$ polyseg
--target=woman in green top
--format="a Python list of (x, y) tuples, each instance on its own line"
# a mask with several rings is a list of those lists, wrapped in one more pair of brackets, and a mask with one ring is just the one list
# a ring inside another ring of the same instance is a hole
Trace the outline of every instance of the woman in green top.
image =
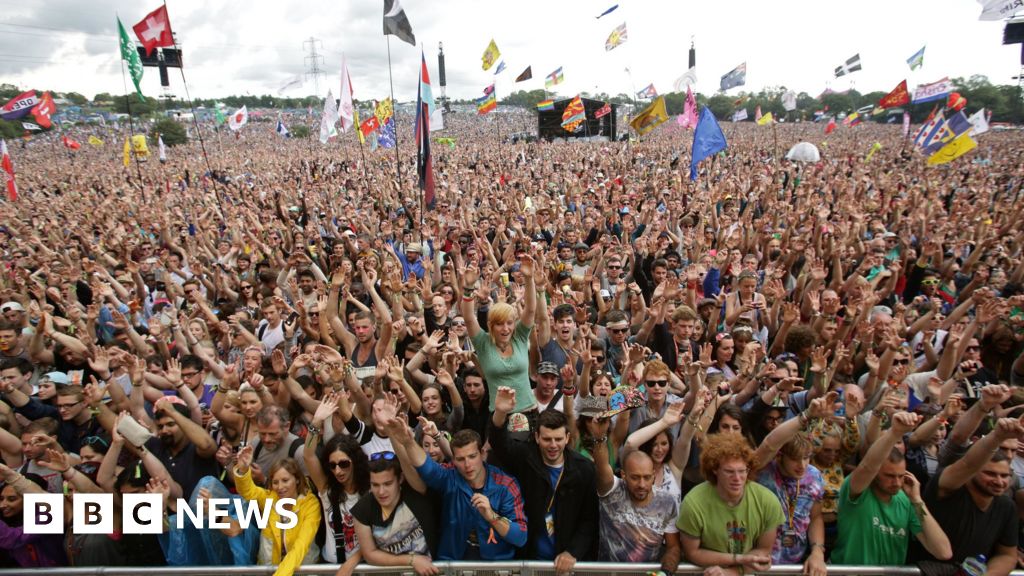
[(475, 305), (476, 300), (487, 301), (490, 297), (490, 286), (483, 284), (477, 285), (480, 275), (478, 264), (473, 262), (459, 274), (463, 289), (461, 301), (461, 312), (466, 322), (467, 332), (472, 342), (490, 393), (490, 408), (493, 412), (498, 388), (503, 386), (513, 388), (516, 392), (515, 413), (536, 409), (536, 402), (529, 382), (529, 337), (533, 327), (537, 296), (534, 275), (534, 259), (528, 255), (522, 255), (519, 262), (525, 285), (524, 306), (521, 316), (517, 317), (516, 309), (509, 304), (499, 303), (490, 307), (487, 314), (487, 331), (483, 330), (478, 323)]

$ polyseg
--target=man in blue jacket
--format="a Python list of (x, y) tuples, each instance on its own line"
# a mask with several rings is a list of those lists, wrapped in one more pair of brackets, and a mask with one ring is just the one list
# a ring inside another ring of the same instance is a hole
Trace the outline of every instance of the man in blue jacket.
[(515, 549), (521, 547), (527, 542), (527, 521), (519, 486), (515, 479), (483, 461), (481, 436), (473, 430), (460, 430), (452, 438), (450, 442), (454, 465), (441, 465), (431, 460), (411, 435), (400, 439), (404, 451), (396, 451), (401, 459), (406, 457), (427, 486), (442, 494), (442, 527), (438, 553), (439, 560), (482, 560), (489, 561), (514, 559)]

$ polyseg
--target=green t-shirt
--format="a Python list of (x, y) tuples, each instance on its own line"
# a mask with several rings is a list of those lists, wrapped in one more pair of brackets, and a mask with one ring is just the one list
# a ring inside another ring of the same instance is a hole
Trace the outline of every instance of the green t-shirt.
[(715, 486), (706, 481), (693, 488), (684, 498), (676, 524), (682, 533), (701, 540), (701, 548), (728, 554), (744, 554), (754, 548), (760, 536), (767, 532), (775, 534), (778, 527), (786, 521), (778, 498), (768, 489), (754, 482), (747, 482), (743, 499), (736, 507), (731, 507), (720, 498)]
[(490, 400), (489, 408), (493, 412), (498, 388), (502, 386), (513, 388), (516, 393), (516, 404), (514, 412), (520, 412), (533, 408), (537, 403), (532, 391), (529, 378), (529, 339), (532, 329), (518, 322), (511, 338), (513, 353), (509, 358), (503, 358), (495, 346), (489, 334), (482, 328), (472, 340), (480, 367), (488, 387)]
[(922, 528), (908, 496), (902, 491), (893, 496), (888, 504), (881, 502), (870, 487), (855, 500), (850, 499), (850, 477), (846, 477), (840, 490), (838, 506), (838, 533), (837, 544), (831, 555), (832, 562), (837, 564), (897, 566), (905, 564), (909, 537), (920, 533)]

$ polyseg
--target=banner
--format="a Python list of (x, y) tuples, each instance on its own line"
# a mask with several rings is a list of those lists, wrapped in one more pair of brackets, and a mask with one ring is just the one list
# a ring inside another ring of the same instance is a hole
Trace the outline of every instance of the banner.
[(952, 81), (947, 78), (945, 78), (933, 83), (920, 85), (915, 89), (912, 101), (913, 104), (925, 103), (942, 99), (955, 89)]
[(31, 109), (38, 103), (38, 99), (34, 90), (29, 90), (9, 100), (0, 110), (0, 118), (7, 120), (12, 120), (20, 118), (28, 114)]

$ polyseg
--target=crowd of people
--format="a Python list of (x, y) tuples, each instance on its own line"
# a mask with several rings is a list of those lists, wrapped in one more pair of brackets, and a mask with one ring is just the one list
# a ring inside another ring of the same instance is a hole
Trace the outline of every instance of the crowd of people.
[[(501, 111), (484, 118), (448, 116), (449, 145), (434, 145), (435, 204), (422, 205), (409, 131), (400, 129), (400, 152), (360, 150), (351, 133), (327, 144), (278, 137), (271, 125), (251, 124), (234, 137), (203, 127), (204, 140), (170, 149), (168, 162), (121, 166), (120, 151), (88, 147), (64, 153), (42, 138), (11, 146), (21, 195), (0, 221), (0, 565), (9, 567), (273, 565), (281, 576), (304, 564), (337, 564), (343, 576), (363, 563), (436, 575), (439, 561), (541, 560), (567, 575), (578, 562), (656, 563), (666, 575), (689, 562), (709, 576), (747, 574), (799, 563), (810, 576), (825, 575), (830, 565), (919, 565), (925, 574), (953, 574), (967, 566), (1005, 576), (1021, 559), (1018, 516), (1024, 505), (1024, 359), (1024, 311), (1020, 139), (1016, 133), (986, 133), (977, 152), (942, 167), (928, 167), (895, 126), (859, 126), (826, 136), (812, 123), (780, 124), (776, 132), (750, 124), (725, 125), (728, 150), (702, 163), (697, 181), (689, 181), (689, 132), (668, 124), (638, 142), (501, 142), (494, 124), (518, 115)], [(162, 534), (75, 534), (70, 503), (74, 493), (112, 493), (119, 515), (123, 494), (154, 493), (164, 496), (166, 520)], [(297, 522), (289, 529), (247, 527), (233, 511), (225, 528), (177, 526), (179, 497), (200, 508), (212, 497), (264, 503), (289, 498)], [(24, 533), (24, 496), (42, 491), (67, 496), (66, 534)], [(824, 159), (811, 165), (785, 161), (779, 149), (802, 140), (818, 143)]]

